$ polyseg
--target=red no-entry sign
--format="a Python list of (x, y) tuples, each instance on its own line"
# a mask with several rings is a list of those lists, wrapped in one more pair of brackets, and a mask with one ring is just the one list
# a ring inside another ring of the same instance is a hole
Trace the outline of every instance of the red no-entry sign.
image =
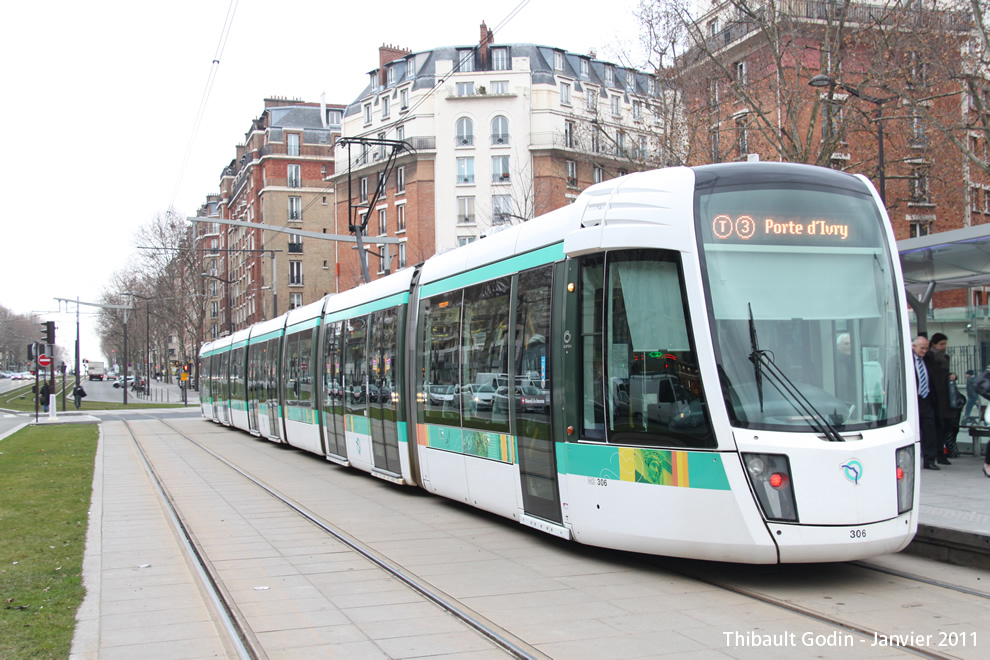
[(51, 357), (44, 355), (38, 356), (38, 362), (40, 366), (45, 367), (50, 366), (52, 361)]

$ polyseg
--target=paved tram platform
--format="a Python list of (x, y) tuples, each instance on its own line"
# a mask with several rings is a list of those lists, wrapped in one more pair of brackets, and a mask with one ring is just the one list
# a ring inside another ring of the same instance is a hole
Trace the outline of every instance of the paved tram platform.
[[(196, 568), (189, 562), (139, 454), (131, 442), (124, 442), (126, 432), (120, 422), (102, 423), (94, 477), (89, 529), (83, 572), (87, 595), (78, 615), (71, 659), (236, 657), (216, 628), (215, 606), (201, 588)], [(964, 455), (938, 471), (922, 470), (919, 534), (909, 551), (965, 565), (980, 565), (990, 557), (990, 480), (982, 475), (983, 454)], [(99, 421), (92, 417), (62, 414), (56, 422)], [(964, 452), (971, 448), (961, 443)]]

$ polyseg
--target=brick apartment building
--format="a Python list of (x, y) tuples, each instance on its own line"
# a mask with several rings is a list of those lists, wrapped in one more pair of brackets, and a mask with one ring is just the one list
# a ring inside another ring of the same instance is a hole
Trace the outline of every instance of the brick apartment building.
[[(332, 184), (327, 183), (334, 171), (333, 145), (339, 133), (344, 106), (274, 98), (265, 100), (265, 109), (251, 124), (243, 144), (237, 146), (236, 156), (221, 175), (219, 201), (206, 210), (221, 219), (237, 220), (322, 233), (336, 233)], [(303, 238), (280, 231), (208, 224), (199, 240), (219, 249), (209, 256), (205, 271), (212, 282), (210, 291), (218, 294), (208, 302), (218, 312), (209, 336), (219, 336), (244, 328), (319, 298), (336, 290), (333, 243)]]
[[(483, 22), (477, 44), (445, 47), (415, 53), (391, 46), (380, 47), (378, 66), (369, 73), (369, 85), (344, 111), (342, 137), (371, 139), (375, 144), (355, 144), (337, 149), (336, 184), (338, 225), (346, 230), (349, 216), (367, 225), (366, 235), (401, 238), (396, 250), (370, 246), (369, 269), (372, 279), (473, 241), (506, 224), (522, 222), (572, 202), (584, 188), (597, 181), (657, 165), (660, 151), (657, 142), (657, 123), (651, 112), (657, 91), (654, 77), (585, 55), (533, 44), (498, 44)], [(341, 291), (362, 281), (356, 246), (341, 243), (339, 249)], [(392, 145), (382, 141), (404, 141), (409, 148), (398, 150), (389, 169)], [(383, 178), (380, 196), (375, 194)]]

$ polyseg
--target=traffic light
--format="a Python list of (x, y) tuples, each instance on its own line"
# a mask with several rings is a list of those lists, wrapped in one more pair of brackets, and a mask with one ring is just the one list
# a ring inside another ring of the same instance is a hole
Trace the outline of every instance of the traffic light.
[(43, 332), (42, 336), (44, 343), (51, 345), (55, 345), (55, 323), (52, 321), (48, 321), (41, 324), (43, 328)]
[(35, 344), (30, 342), (27, 346), (27, 361), (32, 362), (36, 359), (35, 350)]

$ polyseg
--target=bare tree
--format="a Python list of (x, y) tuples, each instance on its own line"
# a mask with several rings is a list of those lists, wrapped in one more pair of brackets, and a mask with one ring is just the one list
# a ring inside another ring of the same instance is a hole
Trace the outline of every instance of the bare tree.
[(0, 304), (0, 367), (6, 370), (16, 370), (20, 371), (22, 366), (26, 364), (27, 350), (27, 345), (38, 339), (38, 327), (26, 316), (15, 313)]
[[(203, 255), (195, 248), (191, 226), (173, 209), (157, 215), (150, 223), (139, 228), (135, 236), (139, 249), (123, 272), (115, 273), (103, 295), (103, 302), (109, 304), (134, 304), (136, 310), (130, 311), (128, 317), (129, 356), (132, 362), (144, 364), (146, 352), (155, 351), (160, 357), (159, 363), (171, 359), (181, 363), (193, 360), (205, 338), (207, 317), (206, 282), (200, 275), (203, 271)], [(100, 312), (99, 333), (104, 354), (123, 357), (123, 311), (105, 309)]]

